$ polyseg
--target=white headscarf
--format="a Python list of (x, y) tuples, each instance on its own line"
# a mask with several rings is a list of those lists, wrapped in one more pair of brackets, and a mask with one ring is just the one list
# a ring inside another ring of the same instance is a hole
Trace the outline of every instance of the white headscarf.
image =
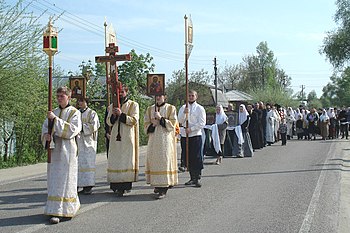
[(243, 112), (242, 113), (239, 109), (239, 125), (242, 125), (247, 119), (247, 117), (249, 114), (246, 109), (245, 105), (243, 104), (242, 104), (239, 106), (243, 108)]
[(219, 105), (216, 107), (220, 107), (220, 112), (218, 113), (216, 113), (216, 117), (215, 124), (223, 124), (226, 120), (227, 122), (228, 117), (227, 116), (224, 112), (222, 105)]
[(331, 118), (335, 118), (335, 115), (334, 108), (329, 108), (328, 112), (327, 113), (328, 117)]
[(323, 108), (322, 113), (320, 117), (320, 121), (322, 122), (326, 122), (325, 121), (329, 120), (329, 117), (325, 109), (324, 110)]

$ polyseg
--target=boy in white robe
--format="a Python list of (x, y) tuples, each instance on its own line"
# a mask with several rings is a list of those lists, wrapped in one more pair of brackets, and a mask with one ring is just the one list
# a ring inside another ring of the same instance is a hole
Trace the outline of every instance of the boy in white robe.
[[(48, 141), (51, 152), (51, 163), (48, 163), (47, 170), (47, 180), (48, 196), (44, 213), (47, 215), (51, 216), (50, 223), (56, 224), (63, 220), (68, 220), (75, 216), (80, 207), (80, 203), (77, 192), (77, 185), (78, 163), (76, 138), (79, 134), (81, 130), (81, 113), (74, 107), (69, 105), (69, 101), (71, 97), (71, 90), (67, 87), (61, 87), (57, 89), (56, 96), (59, 107), (52, 111), (48, 111), (47, 116), (42, 128), (42, 141), (45, 146)], [(49, 129), (48, 118), (52, 123), (52, 133), (48, 135)]]
[(79, 109), (81, 113), (82, 123), (82, 128), (80, 136), (78, 139), (78, 188), (84, 188), (79, 193), (88, 195), (92, 193), (92, 187), (95, 186), (96, 159), (97, 141), (98, 131), (100, 124), (98, 116), (95, 111), (88, 107), (87, 99), (82, 97), (78, 99)]

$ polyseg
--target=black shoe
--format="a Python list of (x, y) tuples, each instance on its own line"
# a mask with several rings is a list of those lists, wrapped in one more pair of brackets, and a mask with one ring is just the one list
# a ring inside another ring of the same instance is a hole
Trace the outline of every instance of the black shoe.
[(117, 190), (116, 192), (118, 197), (123, 197), (124, 195), (124, 190)]
[(184, 172), (186, 171), (186, 168), (181, 166), (181, 167), (178, 168), (179, 171)]
[(197, 179), (194, 183), (196, 188), (197, 186), (199, 189), (202, 185), (200, 181), (198, 180)]
[(154, 188), (153, 192), (154, 190), (154, 194), (155, 192), (156, 194), (160, 192), (158, 188)]
[(192, 185), (196, 183), (192, 180), (189, 180), (189, 181), (184, 184), (187, 185)]
[(90, 195), (92, 194), (92, 187), (88, 186), (90, 187), (83, 187), (83, 191), (82, 189), (79, 193), (78, 191), (79, 194)]

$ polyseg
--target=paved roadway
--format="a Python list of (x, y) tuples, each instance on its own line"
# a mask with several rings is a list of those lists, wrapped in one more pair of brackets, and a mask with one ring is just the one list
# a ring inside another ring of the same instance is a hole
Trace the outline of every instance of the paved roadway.
[(214, 157), (206, 158), (202, 181), (202, 188), (187, 187), (183, 185), (188, 179), (188, 173), (179, 173), (179, 185), (169, 191), (167, 197), (162, 200), (155, 200), (150, 187), (145, 184), (144, 169), (144, 160), (145, 146), (141, 150), (141, 166), (140, 181), (134, 184), (134, 189), (127, 197), (119, 198), (110, 190), (106, 182), (106, 159), (104, 154), (99, 154), (97, 161), (97, 185), (92, 196), (79, 196), (82, 206), (77, 216), (70, 221), (49, 226), (47, 217), (42, 214), (46, 195), (46, 164), (41, 164), (18, 168), (0, 170), (0, 233), (15, 232), (27, 233), (32, 232), (167, 232), (237, 232), (241, 233), (250, 232), (258, 233), (273, 232), (279, 233), (290, 232), (335, 232), (350, 233), (350, 142), (345, 140), (323, 141), (304, 141), (290, 140), (286, 146), (274, 145), (255, 152), (254, 158), (225, 158), (220, 166), (213, 165)]

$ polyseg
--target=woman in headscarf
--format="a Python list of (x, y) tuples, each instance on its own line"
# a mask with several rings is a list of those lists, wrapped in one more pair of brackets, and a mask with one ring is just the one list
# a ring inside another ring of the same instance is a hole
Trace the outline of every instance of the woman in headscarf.
[(217, 157), (216, 164), (218, 165), (222, 162), (222, 158), (224, 154), (223, 150), (224, 148), (224, 144), (226, 136), (227, 121), (228, 119), (227, 115), (224, 112), (222, 105), (217, 105), (216, 108), (216, 115), (215, 124), (217, 125), (218, 129), (220, 144), (220, 149), (221, 149), (218, 154), (217, 152)]
[(326, 140), (327, 136), (328, 138), (329, 128), (329, 119), (330, 119), (328, 115), (326, 110), (324, 109), (323, 108), (322, 113), (320, 116), (320, 130), (322, 138), (322, 140)]
[(242, 132), (243, 136), (243, 141), (244, 141), (242, 145), (243, 153), (244, 157), (252, 157), (253, 155), (253, 150), (251, 141), (250, 136), (248, 130), (249, 125), (250, 121), (250, 116), (244, 104), (241, 104), (239, 108), (239, 124), (241, 127)]
[(334, 139), (335, 139), (336, 134), (335, 130), (336, 126), (336, 118), (334, 110), (335, 109), (331, 107), (330, 109), (329, 107), (327, 114), (329, 118), (329, 133), (328, 137)]

